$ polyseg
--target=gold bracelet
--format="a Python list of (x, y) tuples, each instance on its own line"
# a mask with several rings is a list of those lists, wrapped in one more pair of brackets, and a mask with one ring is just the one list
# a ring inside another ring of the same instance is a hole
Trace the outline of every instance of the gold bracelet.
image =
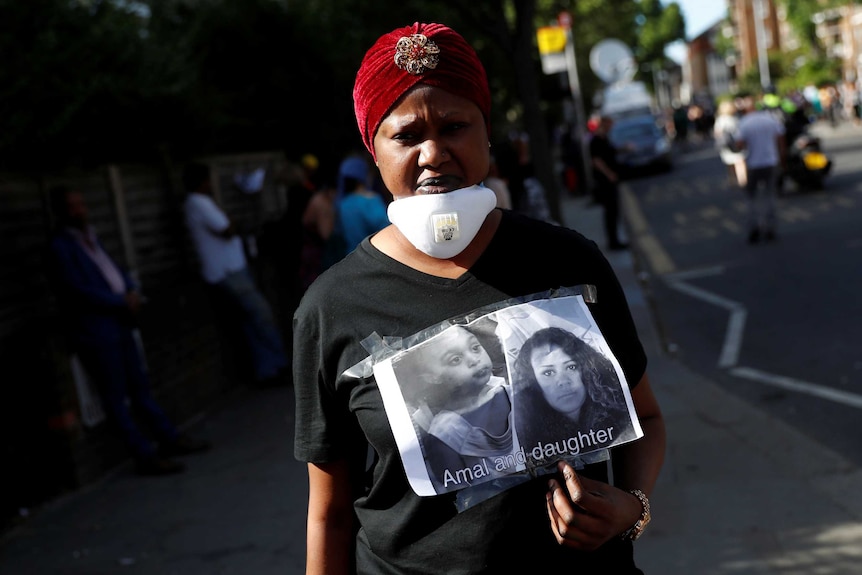
[(623, 540), (635, 540), (639, 538), (651, 520), (650, 505), (649, 501), (646, 495), (638, 489), (628, 491), (639, 499), (642, 505), (642, 511), (640, 517), (630, 528), (623, 532), (620, 536)]

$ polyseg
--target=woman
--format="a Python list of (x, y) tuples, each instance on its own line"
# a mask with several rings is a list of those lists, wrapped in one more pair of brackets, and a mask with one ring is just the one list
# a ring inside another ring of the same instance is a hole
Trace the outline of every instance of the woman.
[(327, 248), (335, 226), (335, 207), (336, 187), (329, 185), (324, 185), (314, 192), (303, 213), (301, 221), (302, 240), (300, 258), (299, 275), (302, 293), (331, 263), (327, 258)]
[(613, 429), (610, 438), (614, 444), (634, 438), (634, 433), (619, 380), (610, 361), (584, 341), (569, 331), (556, 327), (550, 327), (534, 332), (524, 343), (515, 362), (513, 380), (516, 410), (516, 432), (519, 442), (528, 449), (538, 443), (561, 440), (563, 430), (585, 432)]
[(747, 181), (747, 176), (744, 152), (737, 150), (734, 145), (739, 123), (736, 106), (733, 101), (725, 100), (719, 104), (717, 117), (714, 126), (714, 137), (722, 161), (728, 168), (730, 181), (741, 188), (745, 188)]
[[(354, 87), (354, 106), (360, 134), (394, 200), (389, 206), (390, 226), (363, 240), (349, 256), (322, 274), (308, 291), (295, 315), (296, 458), (308, 462), (309, 489), (306, 573), (496, 573), (522, 566), (534, 572), (555, 567), (581, 573), (639, 573), (632, 560), (631, 527), (645, 524), (649, 512), (643, 492), (650, 493), (660, 469), (665, 446), (663, 421), (645, 372), (646, 359), (619, 283), (596, 245), (576, 232), (495, 207), (494, 192), (479, 185), (489, 171), (490, 94), (485, 72), (475, 52), (459, 34), (442, 24), (416, 24), (382, 35), (364, 56)], [(614, 486), (609, 485), (605, 465), (579, 471), (561, 464), (559, 476), (528, 481), (459, 513), (452, 494), (420, 498), (410, 489), (377, 385), (367, 370), (358, 369), (369, 355), (361, 344), (370, 334), (404, 339), (440, 322), (511, 298), (577, 284), (595, 284), (599, 300), (592, 313), (630, 382), (638, 382), (632, 393), (646, 437), (615, 450)], [(565, 265), (554, 255), (566, 253)]]

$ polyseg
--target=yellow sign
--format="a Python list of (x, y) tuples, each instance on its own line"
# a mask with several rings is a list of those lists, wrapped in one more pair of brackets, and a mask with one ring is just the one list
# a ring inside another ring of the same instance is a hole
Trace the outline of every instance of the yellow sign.
[(565, 50), (566, 42), (566, 29), (560, 26), (548, 26), (538, 28), (537, 33), (537, 39), (539, 51), (541, 55), (562, 52)]

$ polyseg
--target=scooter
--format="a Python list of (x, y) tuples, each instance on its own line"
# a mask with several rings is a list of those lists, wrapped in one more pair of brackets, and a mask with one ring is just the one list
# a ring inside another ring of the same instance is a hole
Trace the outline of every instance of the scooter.
[(824, 181), (830, 172), (833, 164), (832, 160), (823, 152), (819, 138), (807, 132), (801, 132), (790, 144), (787, 151), (787, 167), (783, 175), (794, 181), (799, 191), (813, 190), (822, 190), (824, 186)]

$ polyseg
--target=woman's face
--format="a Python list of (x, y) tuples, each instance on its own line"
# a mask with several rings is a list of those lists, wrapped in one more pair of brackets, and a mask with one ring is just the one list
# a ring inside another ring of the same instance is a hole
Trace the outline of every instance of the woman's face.
[(378, 166), (384, 183), (395, 199), (422, 194), (443, 193), (480, 183), (488, 175), (490, 152), (485, 120), (478, 106), (471, 101), (438, 88), (419, 84), (404, 95), (381, 123), (373, 141)]
[(472, 397), (487, 384), (492, 375), (492, 363), (489, 355), (474, 334), (463, 328), (457, 327), (446, 330), (435, 339), (427, 359), (426, 370), (434, 384), (432, 393), (440, 399), (456, 399), (462, 396)]
[(582, 378), (580, 368), (571, 357), (558, 346), (552, 344), (538, 347), (532, 351), (530, 359), (534, 375), (546, 400), (553, 408), (562, 413), (576, 417), (586, 398), (586, 388)]

